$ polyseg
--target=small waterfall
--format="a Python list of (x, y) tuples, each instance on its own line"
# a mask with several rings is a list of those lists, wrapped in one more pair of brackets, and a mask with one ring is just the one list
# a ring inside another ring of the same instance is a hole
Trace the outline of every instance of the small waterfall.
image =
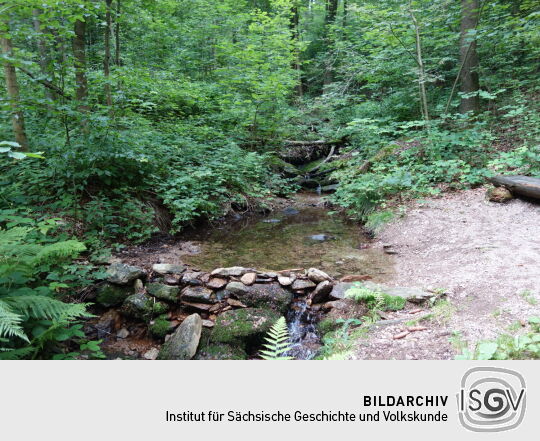
[(287, 355), (302, 360), (312, 359), (316, 354), (321, 345), (316, 325), (316, 317), (307, 304), (305, 298), (298, 298), (293, 301), (287, 315), (287, 320), (289, 333), (292, 347)]

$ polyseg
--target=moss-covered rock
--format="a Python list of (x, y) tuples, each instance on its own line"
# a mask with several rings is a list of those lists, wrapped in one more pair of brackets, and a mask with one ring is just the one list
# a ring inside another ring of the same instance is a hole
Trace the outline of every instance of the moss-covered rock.
[(173, 302), (178, 300), (180, 291), (179, 287), (175, 286), (170, 286), (165, 284), (159, 283), (149, 283), (147, 286), (147, 292), (152, 295), (160, 299), (169, 301), (173, 301)]
[(223, 313), (218, 316), (213, 330), (210, 336), (211, 343), (231, 343), (235, 345), (242, 345), (251, 344), (261, 340), (271, 327), (279, 318), (280, 314), (270, 309), (266, 309), (246, 308), (247, 309), (230, 310)]
[(123, 303), (126, 298), (130, 295), (134, 293), (134, 288), (129, 286), (124, 286), (114, 285), (109, 283), (105, 283), (97, 289), (97, 293), (96, 302), (106, 307), (111, 307), (119, 305)]
[(171, 330), (171, 322), (167, 319), (166, 315), (162, 315), (153, 320), (149, 327), (149, 330), (152, 335), (158, 338), (164, 338)]
[(137, 293), (129, 296), (125, 299), (121, 309), (121, 312), (126, 315), (137, 319), (148, 320), (167, 312), (168, 307), (165, 303), (157, 301), (150, 296), (144, 293)]
[(320, 334), (324, 336), (326, 334), (332, 332), (336, 330), (340, 327), (340, 324), (335, 321), (337, 320), (330, 318), (326, 318), (322, 320), (317, 324), (317, 326), (320, 333)]
[(215, 344), (211, 345), (207, 345), (202, 348), (200, 348), (194, 358), (198, 360), (246, 360), (248, 356), (246, 352), (242, 348), (229, 345), (225, 344)]

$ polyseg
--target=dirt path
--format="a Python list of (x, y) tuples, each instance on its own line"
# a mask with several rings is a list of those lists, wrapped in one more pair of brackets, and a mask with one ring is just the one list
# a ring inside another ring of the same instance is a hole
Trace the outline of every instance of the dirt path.
[(450, 340), (466, 341), (470, 344), (485, 339), (491, 339), (504, 332), (512, 333), (519, 332), (517, 323), (533, 315), (540, 315), (540, 205), (515, 199), (507, 204), (488, 203), (484, 197), (485, 189), (479, 188), (414, 203), (405, 215), (388, 225), (379, 236), (376, 246), (391, 245), (391, 250), (395, 251), (395, 274), (389, 282), (394, 285), (417, 286), (434, 289), (442, 288), (447, 291), (450, 305), (437, 311), (436, 320), (427, 325), (428, 331), (415, 332), (400, 340), (391, 339), (403, 326), (379, 328), (371, 332), (369, 338), (358, 344), (354, 358), (417, 359), (452, 359), (456, 351)]

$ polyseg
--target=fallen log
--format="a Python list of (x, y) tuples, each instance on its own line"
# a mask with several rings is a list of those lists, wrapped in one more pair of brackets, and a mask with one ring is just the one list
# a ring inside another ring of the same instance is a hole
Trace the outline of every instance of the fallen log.
[(490, 179), (490, 182), (497, 186), (504, 186), (514, 194), (540, 200), (540, 179), (520, 175), (508, 176), (499, 175)]

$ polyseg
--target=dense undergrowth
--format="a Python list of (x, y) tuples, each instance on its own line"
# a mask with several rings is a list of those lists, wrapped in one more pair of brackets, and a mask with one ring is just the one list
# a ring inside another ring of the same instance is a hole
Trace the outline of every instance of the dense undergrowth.
[[(329, 182), (339, 184), (329, 201), (374, 229), (392, 217), (402, 199), (480, 185), (494, 173), (519, 173), (540, 177), (539, 58), (539, 6), (532, 0), (491, 2), (471, 36), (478, 41), (481, 110), (473, 115), (457, 112), (462, 95), (455, 88), (459, 72), (459, 2), (418, 0), (411, 3), (421, 27), (428, 109), (419, 110), (417, 61), (414, 55), (415, 39), (408, 7), (397, 0), (350, 2), (330, 20), (326, 1), (300, 2), (289, 0), (236, 0), (134, 1), (122, 6), (121, 14), (112, 18), (118, 25), (121, 46), (107, 76), (102, 69), (105, 50), (103, 36), (104, 2), (39, 0), (6, 10), (1, 35), (10, 38), (14, 48), (3, 60), (16, 68), (21, 93), (17, 105), (24, 113), (30, 149), (25, 155), (13, 144), (9, 119), (14, 109), (13, 98), (1, 100), (0, 143), (0, 250), (0, 338), (7, 349), (23, 349), (29, 357), (48, 352), (54, 331), (73, 329), (73, 339), (83, 339), (74, 322), (85, 314), (82, 304), (56, 309), (18, 305), (13, 297), (42, 295), (44, 299), (67, 299), (88, 282), (94, 266), (82, 263), (98, 259), (104, 248), (143, 242), (158, 230), (174, 233), (199, 220), (222, 217), (232, 210), (248, 210), (264, 206), (273, 196), (290, 194), (299, 188), (296, 169), (279, 159), (286, 156), (286, 140), (329, 140), (340, 146), (333, 159), (320, 167)], [(80, 71), (70, 47), (76, 20), (86, 22), (86, 95), (81, 102), (74, 98), (80, 91)], [(46, 265), (36, 256), (51, 252), (54, 243), (64, 251), (50, 255)], [(41, 28), (32, 21), (37, 10)], [(52, 94), (47, 82), (59, 89)], [(85, 259), (72, 263), (81, 252)], [(55, 341), (71, 339), (64, 334)]]

